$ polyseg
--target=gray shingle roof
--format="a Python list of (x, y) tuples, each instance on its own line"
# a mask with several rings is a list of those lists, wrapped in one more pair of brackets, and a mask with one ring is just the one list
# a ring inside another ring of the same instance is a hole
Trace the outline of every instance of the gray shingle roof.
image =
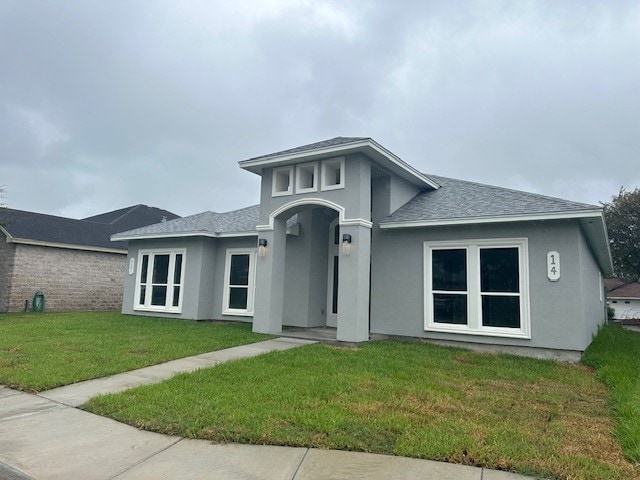
[[(601, 207), (520, 191), (433, 175), (428, 175), (442, 187), (419, 194), (383, 221), (386, 224), (427, 221), (439, 221), (520, 215), (562, 213), (581, 211), (593, 211)], [(260, 206), (254, 205), (243, 209), (222, 213), (208, 211), (187, 217), (123, 232), (113, 237), (160, 236), (170, 236), (174, 234), (213, 234), (254, 233), (259, 220)], [(296, 220), (291, 218), (289, 225)]]
[(80, 220), (14, 209), (2, 209), (2, 226), (12, 238), (87, 247), (114, 248), (126, 249), (126, 242), (111, 242), (110, 238), (112, 234), (125, 229), (138, 227), (161, 221), (163, 216), (177, 217), (178, 216), (168, 211), (142, 205), (137, 205)]
[(563, 213), (600, 209), (601, 207), (520, 191), (433, 175), (427, 175), (442, 186), (438, 190), (426, 191), (418, 195), (385, 219), (382, 223), (394, 223), (428, 221), (438, 221), (520, 215)]
[(136, 228), (160, 222), (164, 218), (167, 220), (172, 220), (180, 217), (172, 212), (154, 207), (140, 204), (85, 218), (82, 220), (112, 225), (118, 230), (115, 231), (122, 231)]
[(218, 234), (223, 233), (240, 233), (255, 232), (258, 223), (260, 210), (259, 205), (254, 205), (230, 212), (220, 213), (208, 211), (198, 214), (123, 232), (119, 235), (126, 236), (140, 236), (155, 235), (164, 236), (173, 234), (200, 233)]
[(265, 155), (254, 157), (246, 161), (266, 159), (279, 156), (292, 154), (335, 146), (358, 142), (369, 139), (369, 137), (334, 137), (334, 138), (285, 150)]

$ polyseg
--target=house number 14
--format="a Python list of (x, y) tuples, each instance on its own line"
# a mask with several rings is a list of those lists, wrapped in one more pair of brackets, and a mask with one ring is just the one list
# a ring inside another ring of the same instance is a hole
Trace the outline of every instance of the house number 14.
[(559, 280), (560, 276), (560, 260), (558, 252), (552, 251), (547, 254), (547, 268), (548, 272), (547, 273), (549, 280), (554, 282)]

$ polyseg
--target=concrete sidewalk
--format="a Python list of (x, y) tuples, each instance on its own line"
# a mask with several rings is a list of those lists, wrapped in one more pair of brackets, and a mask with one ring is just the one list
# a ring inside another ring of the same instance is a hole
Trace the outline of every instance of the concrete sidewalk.
[(27, 479), (46, 480), (62, 479), (133, 480), (169, 478), (194, 479), (280, 479), (295, 480), (340, 479), (424, 479), (485, 480), (523, 480), (529, 477), (474, 467), (391, 456), (317, 449), (230, 444), (214, 445), (202, 440), (192, 440), (144, 431), (115, 421), (73, 408), (94, 394), (126, 389), (136, 385), (159, 381), (177, 373), (215, 364), (231, 359), (257, 355), (266, 351), (286, 349), (312, 342), (283, 338), (187, 358), (111, 377), (68, 386), (35, 395), (0, 387), (0, 479), (23, 480)]

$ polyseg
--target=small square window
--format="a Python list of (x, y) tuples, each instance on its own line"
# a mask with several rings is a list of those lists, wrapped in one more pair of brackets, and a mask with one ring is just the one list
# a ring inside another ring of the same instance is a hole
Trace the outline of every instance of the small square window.
[(301, 193), (316, 192), (318, 188), (317, 184), (318, 180), (318, 167), (317, 163), (312, 163), (308, 164), (297, 165), (296, 189), (296, 193)]
[(293, 192), (293, 166), (278, 168), (273, 170), (272, 183), (272, 196), (278, 196), (291, 195)]
[(344, 188), (345, 161), (343, 156), (338, 158), (329, 159), (322, 162), (321, 187), (322, 190), (330, 190)]

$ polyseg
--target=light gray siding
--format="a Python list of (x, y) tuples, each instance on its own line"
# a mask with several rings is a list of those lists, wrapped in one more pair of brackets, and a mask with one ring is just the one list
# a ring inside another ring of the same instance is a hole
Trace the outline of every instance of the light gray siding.
[[(575, 221), (549, 221), (511, 224), (421, 228), (401, 230), (375, 231), (372, 262), (371, 309), (371, 332), (435, 339), (580, 351), (588, 346), (593, 328), (604, 320), (603, 309), (599, 303), (598, 291), (592, 282), (597, 280), (597, 268), (590, 254), (584, 251), (586, 246), (580, 227)], [(531, 339), (515, 339), (490, 336), (428, 332), (424, 330), (424, 279), (423, 254), (424, 242), (459, 239), (524, 238), (528, 238), (530, 299)], [(561, 279), (555, 283), (547, 279), (546, 254), (553, 250), (559, 252), (561, 260)], [(593, 278), (590, 285), (583, 285), (583, 278)], [(587, 319), (589, 333), (584, 332)]]

